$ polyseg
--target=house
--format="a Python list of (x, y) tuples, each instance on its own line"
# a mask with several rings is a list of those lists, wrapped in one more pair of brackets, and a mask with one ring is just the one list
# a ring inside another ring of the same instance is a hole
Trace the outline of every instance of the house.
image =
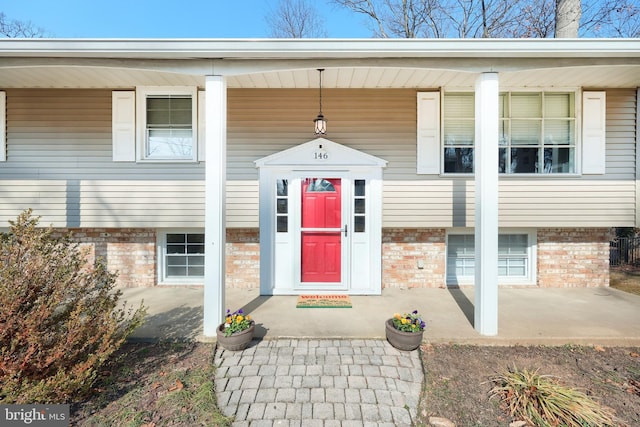
[[(278, 295), (322, 292), (375, 295), (390, 287), (436, 287), (476, 285), (476, 329), (487, 336), (497, 333), (497, 286), (579, 287), (608, 285), (610, 227), (638, 225), (638, 105), (640, 81), (640, 39), (470, 40), (109, 40), (5, 39), (0, 42), (0, 223), (4, 223), (31, 207), (44, 223), (69, 230), (119, 274), (119, 286), (205, 286), (205, 335), (213, 335), (224, 313), (224, 287), (259, 287), (261, 294)], [(319, 114), (328, 120), (326, 134), (314, 134), (314, 120)]]

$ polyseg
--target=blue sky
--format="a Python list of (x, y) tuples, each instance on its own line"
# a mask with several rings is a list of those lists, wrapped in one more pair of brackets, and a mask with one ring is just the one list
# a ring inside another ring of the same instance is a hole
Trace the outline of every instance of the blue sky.
[[(8, 18), (32, 22), (35, 26), (44, 28), (55, 37), (66, 38), (260, 38), (269, 36), (270, 30), (265, 18), (269, 11), (277, 8), (278, 0), (0, 0), (0, 9)], [(364, 23), (364, 17), (356, 15), (320, 0), (314, 0), (313, 3), (324, 19), (329, 38), (371, 38), (371, 33)]]

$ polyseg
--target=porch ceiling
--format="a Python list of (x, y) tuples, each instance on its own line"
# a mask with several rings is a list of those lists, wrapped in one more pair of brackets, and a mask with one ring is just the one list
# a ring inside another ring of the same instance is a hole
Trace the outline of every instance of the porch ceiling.
[(499, 73), (501, 87), (640, 87), (640, 39), (319, 39), (10, 39), (0, 40), (0, 88), (131, 88), (136, 86), (193, 85), (204, 87), (206, 75), (226, 75), (229, 88), (316, 88), (318, 84), (317, 68), (324, 68), (323, 86), (329, 88), (404, 88), (473, 87), (478, 73), (492, 71)]
[[(205, 82), (204, 74), (110, 67), (82, 66), (21, 66), (4, 68), (0, 65), (0, 88), (131, 88), (137, 86), (164, 86), (171, 85), (204, 87)], [(467, 88), (474, 86), (478, 72), (437, 68), (395, 67), (387, 66), (344, 66), (331, 68), (326, 67), (323, 77), (323, 88), (428, 88), (451, 87)], [(590, 66), (549, 67), (515, 70), (499, 70), (501, 87), (556, 87), (633, 88), (640, 87), (640, 65), (594, 65)], [(315, 68), (227, 74), (228, 88), (316, 88), (318, 84), (318, 73)]]

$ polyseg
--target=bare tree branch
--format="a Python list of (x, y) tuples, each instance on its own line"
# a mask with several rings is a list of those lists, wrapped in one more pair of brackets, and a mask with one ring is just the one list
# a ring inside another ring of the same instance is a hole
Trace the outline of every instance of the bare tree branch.
[(546, 38), (553, 37), (555, 28), (555, 0), (541, 0), (535, 4), (530, 2), (522, 8), (519, 25), (512, 26), (510, 36), (516, 38)]
[(330, 0), (335, 4), (367, 17), (374, 36), (411, 38), (418, 37), (436, 38), (447, 37), (468, 38), (491, 37), (496, 38), (523, 37), (527, 38), (568, 37), (640, 37), (640, 7), (635, 0)]
[(278, 38), (319, 38), (326, 37), (326, 31), (324, 28), (324, 21), (315, 8), (305, 0), (280, 0), (278, 8), (270, 13), (266, 18), (266, 20), (271, 29), (271, 36)]
[(582, 18), (580, 26), (580, 31), (581, 35), (602, 37), (636, 37), (640, 36), (640, 6), (636, 4), (633, 0), (605, 0), (601, 1), (593, 0), (584, 0), (582, 6)]
[(365, 15), (373, 21), (372, 28), (375, 37), (388, 38), (389, 36), (385, 30), (385, 19), (379, 14), (378, 9), (382, 9), (376, 4), (377, 2), (370, 0), (334, 0), (333, 3), (347, 8), (356, 13)]
[(40, 38), (47, 37), (48, 35), (47, 31), (42, 28), (36, 26), (29, 21), (26, 22), (8, 18), (4, 13), (0, 12), (0, 37), (13, 38)]

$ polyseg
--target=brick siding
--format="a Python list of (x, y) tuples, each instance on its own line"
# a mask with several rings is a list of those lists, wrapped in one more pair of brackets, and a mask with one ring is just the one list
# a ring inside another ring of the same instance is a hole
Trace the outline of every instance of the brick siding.
[(244, 289), (255, 288), (259, 288), (260, 284), (260, 262), (259, 229), (244, 229), (228, 228), (226, 234), (227, 243), (226, 246), (226, 286), (230, 288), (240, 288)]
[(432, 288), (445, 286), (446, 244), (445, 229), (428, 229), (388, 228), (382, 230), (382, 288)]
[[(609, 241), (612, 235), (608, 228), (542, 228), (537, 230), (537, 285), (543, 287), (592, 287), (609, 285)], [(382, 230), (382, 288), (432, 288), (445, 286), (446, 256), (446, 229), (387, 228)], [(109, 271), (118, 272), (117, 285), (125, 287), (151, 287), (157, 285), (156, 258), (156, 231), (152, 229), (123, 228), (119, 229), (72, 229), (74, 239), (88, 248), (91, 262), (99, 257), (105, 260)], [(259, 229), (228, 229), (226, 251), (226, 286), (232, 288), (259, 288), (260, 266)]]
[[(156, 230), (150, 229), (72, 229), (73, 238), (89, 250), (89, 259), (92, 263), (98, 257), (106, 261), (108, 270), (112, 272), (118, 272), (117, 285), (124, 287), (151, 287), (157, 285)], [(226, 286), (236, 288), (259, 288), (259, 229), (227, 229), (226, 259)]]
[(157, 283), (156, 266), (156, 232), (152, 229), (136, 229), (130, 228), (106, 229), (97, 229), (71, 229), (73, 239), (79, 242), (85, 247), (89, 247), (89, 256), (92, 261), (99, 258), (105, 261), (109, 271), (118, 273), (116, 284), (123, 287), (151, 287)]
[(611, 230), (607, 228), (542, 228), (537, 230), (537, 250), (537, 284), (541, 287), (586, 287), (609, 286), (609, 242), (612, 237)]

